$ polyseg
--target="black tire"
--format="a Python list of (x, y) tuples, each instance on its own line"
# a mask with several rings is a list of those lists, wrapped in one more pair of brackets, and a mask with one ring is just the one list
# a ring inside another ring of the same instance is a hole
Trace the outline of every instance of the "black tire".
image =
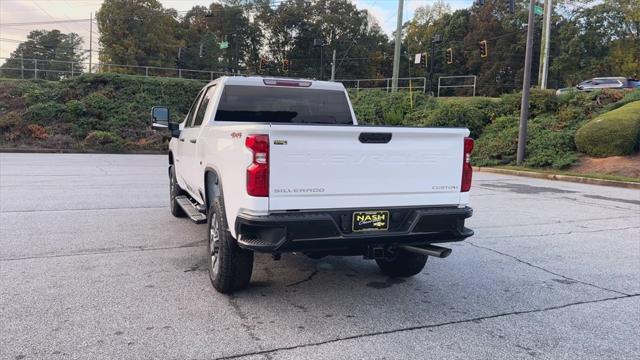
[(393, 260), (381, 259), (376, 259), (377, 264), (383, 273), (392, 277), (409, 277), (420, 273), (424, 268), (427, 262), (428, 256), (407, 252), (400, 249)]
[(208, 219), (207, 234), (208, 240), (207, 253), (209, 276), (213, 287), (220, 293), (229, 293), (249, 287), (253, 266), (254, 253), (251, 251), (240, 248), (228, 229), (222, 197), (218, 197), (213, 200), (208, 212)]
[(170, 210), (172, 215), (176, 217), (185, 217), (186, 215), (182, 208), (180, 207), (175, 198), (178, 196), (184, 195), (185, 193), (179, 186), (177, 183), (174, 165), (171, 165), (169, 170), (170, 178)]

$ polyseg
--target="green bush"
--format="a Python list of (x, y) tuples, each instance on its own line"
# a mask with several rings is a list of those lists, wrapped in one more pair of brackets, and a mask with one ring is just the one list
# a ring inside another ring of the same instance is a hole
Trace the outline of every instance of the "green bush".
[(524, 165), (532, 167), (552, 167), (558, 169), (566, 168), (578, 160), (575, 151), (573, 138), (576, 130), (574, 124), (563, 124), (556, 116), (548, 115), (543, 115), (533, 119), (529, 125), (529, 140), (527, 144), (527, 155)]
[(479, 106), (476, 104), (465, 102), (459, 102), (448, 101), (439, 104), (434, 110), (429, 112), (425, 120), (420, 124), (426, 126), (461, 127), (468, 127), (473, 138), (477, 138), (481, 135), (484, 128), (492, 120), (493, 113), (490, 107)]
[(62, 104), (58, 102), (52, 101), (47, 101), (49, 102), (37, 103), (28, 107), (26, 117), (28, 121), (38, 124), (43, 125), (47, 125), (50, 123), (60, 115), (66, 111), (66, 107)]
[(38, 81), (26, 81), (18, 83), (19, 90), (22, 95), (22, 97), (27, 106), (50, 101), (60, 102), (61, 98), (61, 86), (56, 82), (52, 82), (40, 80)]
[(580, 128), (575, 135), (575, 143), (580, 151), (595, 157), (602, 157), (628, 155), (637, 151), (640, 143), (640, 101), (635, 101), (614, 110), (604, 113)]
[[(579, 121), (564, 122), (556, 116), (547, 114), (538, 116), (529, 122), (528, 133), (527, 152), (524, 165), (532, 167), (551, 167), (559, 169), (568, 167), (577, 160), (573, 139)], [(519, 128), (519, 117), (514, 116), (498, 117), (487, 127), (475, 146), (472, 161), (474, 165), (480, 166), (515, 165)]]
[(529, 112), (531, 117), (536, 117), (543, 114), (550, 114), (555, 113), (558, 109), (559, 105), (559, 101), (556, 95), (554, 90), (548, 90), (532, 89), (530, 95), (530, 107)]
[(477, 166), (487, 166), (506, 165), (514, 162), (517, 148), (519, 118), (515, 116), (503, 116), (497, 118), (489, 125), (485, 129), (482, 136), (476, 142), (472, 156), (472, 163)]
[(112, 152), (121, 152), (126, 150), (127, 146), (126, 141), (117, 135), (110, 132), (102, 131), (95, 131), (88, 134), (83, 143), (84, 147), (88, 149), (93, 149), (101, 151)]
[(106, 122), (90, 115), (81, 117), (71, 124), (71, 135), (75, 138), (81, 140), (85, 138), (90, 132), (95, 131), (105, 131), (109, 130)]
[(379, 125), (399, 125), (406, 122), (406, 118), (418, 109), (420, 109), (434, 103), (434, 100), (426, 97), (423, 93), (415, 92), (410, 95), (408, 91), (402, 91), (394, 93), (390, 93), (380, 90), (365, 90), (360, 91), (351, 91), (350, 95), (356, 116), (360, 124)]
[(627, 104), (636, 101), (640, 101), (640, 89), (636, 89), (632, 91), (626, 91), (623, 98), (620, 100), (611, 104), (607, 105), (605, 109), (608, 111), (614, 110)]
[(65, 107), (66, 105), (66, 111), (75, 118), (79, 117), (85, 114), (86, 110), (86, 106), (81, 101), (77, 100), (71, 100), (67, 102), (66, 101)]
[[(553, 90), (546, 90), (532, 89), (530, 93), (530, 107), (529, 111), (532, 118), (542, 114), (556, 112), (560, 104), (560, 100)], [(517, 115), (520, 114), (520, 107), (522, 98), (520, 93), (504, 94), (500, 98), (500, 102), (494, 105), (496, 110), (496, 114), (503, 116)]]
[(110, 115), (110, 111), (114, 104), (110, 99), (101, 93), (92, 93), (81, 99), (81, 100), (85, 107), (87, 113), (98, 118), (102, 119), (106, 119)]

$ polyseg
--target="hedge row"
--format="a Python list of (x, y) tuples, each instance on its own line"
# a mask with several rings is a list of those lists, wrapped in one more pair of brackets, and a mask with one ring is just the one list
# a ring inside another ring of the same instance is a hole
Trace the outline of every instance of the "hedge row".
[[(382, 91), (362, 91), (350, 93), (359, 122), (369, 124), (419, 126), (448, 126), (469, 128), (472, 136), (477, 141), (472, 159), (473, 164), (480, 166), (515, 165), (519, 125), (520, 103), (520, 94), (516, 93), (504, 95), (499, 98), (468, 98), (434, 99), (415, 93), (412, 98), (406, 93), (389, 94)], [(577, 130), (595, 115), (611, 110), (640, 98), (640, 89), (632, 92), (608, 91), (592, 93), (571, 92), (557, 97), (553, 91), (535, 90), (531, 92), (527, 152), (525, 166), (540, 167), (566, 168), (577, 160), (577, 151), (574, 139)]]
[[(203, 86), (202, 82), (179, 79), (154, 78), (117, 74), (93, 74), (57, 82), (35, 81), (0, 81), (0, 147), (28, 146), (44, 148), (111, 151), (166, 150), (166, 139), (152, 131), (148, 123), (150, 107), (161, 104), (170, 107), (174, 121), (183, 118), (196, 93)], [(349, 92), (360, 124), (407, 126), (439, 126), (468, 127), (477, 142), (472, 160), (474, 164), (483, 166), (510, 164), (515, 162), (520, 107), (520, 93), (508, 94), (498, 98), (432, 98), (420, 93), (396, 92), (370, 91)], [(531, 92), (530, 122), (526, 162), (527, 166), (565, 168), (577, 159), (574, 138), (578, 129), (595, 116), (640, 99), (640, 89), (633, 92), (608, 91), (593, 93), (571, 92), (557, 97), (553, 91), (536, 91)], [(589, 145), (580, 145), (581, 150), (590, 152)], [(584, 139), (595, 139), (592, 135)]]
[[(183, 118), (195, 96), (202, 86), (203, 82), (180, 79), (148, 78), (144, 77), (118, 74), (92, 74), (57, 82), (37, 81), (0, 81), (0, 99), (4, 106), (0, 107), (0, 141), (3, 146), (23, 146), (116, 152), (130, 150), (157, 150), (166, 149), (166, 144), (161, 135), (152, 131), (149, 125), (149, 111), (152, 106), (161, 104), (166, 105), (172, 110), (172, 118), (177, 121)], [(28, 129), (38, 129), (35, 133)]]

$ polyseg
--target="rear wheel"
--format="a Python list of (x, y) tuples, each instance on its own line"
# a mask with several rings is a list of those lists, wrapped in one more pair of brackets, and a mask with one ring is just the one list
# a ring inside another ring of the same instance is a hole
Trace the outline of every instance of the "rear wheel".
[(177, 183), (174, 165), (171, 165), (169, 170), (170, 178), (170, 210), (172, 214), (176, 217), (185, 217), (186, 215), (185, 213), (178, 203), (177, 204), (176, 197), (186, 194), (179, 186)]
[(248, 287), (252, 273), (254, 253), (251, 251), (240, 248), (228, 229), (222, 199), (218, 197), (213, 202), (209, 209), (208, 216), (208, 245), (207, 249), (208, 259), (208, 266), (210, 279), (214, 288), (221, 293), (228, 293)]
[(428, 256), (424, 255), (407, 252), (399, 249), (394, 259), (390, 260), (384, 259), (376, 259), (377, 264), (383, 273), (389, 276), (396, 277), (409, 277), (417, 274), (421, 272), (425, 266), (428, 258)]

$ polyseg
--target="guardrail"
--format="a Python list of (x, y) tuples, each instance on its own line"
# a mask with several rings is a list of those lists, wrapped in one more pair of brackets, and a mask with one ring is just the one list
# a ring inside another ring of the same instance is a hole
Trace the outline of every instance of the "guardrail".
[[(12, 58), (0, 57), (0, 60), (4, 60), (4, 64), (0, 68), (0, 76), (13, 75), (9, 77), (25, 79), (42, 79), (57, 80), (65, 78), (71, 78), (85, 73), (89, 68), (89, 64), (85, 62), (80, 62), (25, 58)], [(225, 75), (235, 76), (240, 74), (238, 73), (192, 69), (151, 66), (128, 65), (105, 63), (92, 64), (89, 72), (96, 73), (122, 73), (145, 76), (183, 78), (210, 81), (218, 77)]]

